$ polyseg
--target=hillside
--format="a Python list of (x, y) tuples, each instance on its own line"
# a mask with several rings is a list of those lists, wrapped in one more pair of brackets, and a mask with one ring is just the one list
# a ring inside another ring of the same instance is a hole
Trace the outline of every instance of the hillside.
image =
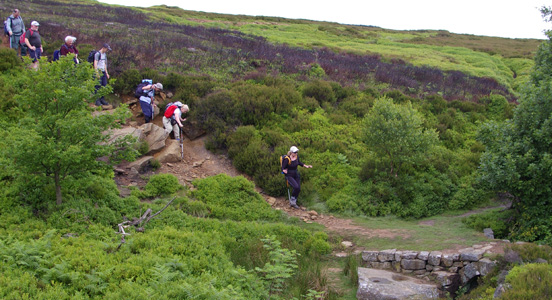
[[(550, 138), (550, 64), (551, 42), (457, 35), (442, 31), (404, 31), (303, 20), (209, 14), (162, 6), (143, 9), (104, 5), (92, 0), (38, 0), (17, 3), (26, 23), (38, 19), (46, 56), (34, 70), (28, 58), (19, 59), (13, 50), (0, 46), (0, 87), (5, 93), (0, 105), (0, 293), (1, 299), (355, 299), (361, 250), (451, 251), (485, 243), (499, 266), (494, 273), (480, 280), (482, 292), (460, 296), (464, 300), (488, 296), (503, 284), (516, 286), (505, 293), (534, 292), (536, 300), (550, 288), (525, 274), (549, 274), (550, 263), (526, 264), (552, 258), (549, 246), (552, 240), (549, 212), (551, 205)], [(150, 79), (165, 86), (154, 99), (161, 112), (169, 102), (180, 101), (190, 106), (184, 129), (199, 133), (185, 139), (183, 162), (158, 161), (157, 147), (176, 148), (177, 142), (163, 134), (161, 113), (147, 126), (139, 102), (132, 94), (141, 79)], [(313, 168), (300, 168), (300, 189), (294, 189), (301, 209), (291, 209), (279, 159), (296, 147), (300, 161)], [(111, 76), (108, 87), (95, 90), (98, 78), (84, 56), (106, 41), (114, 50), (107, 53)], [(82, 64), (74, 64), (71, 56), (52, 62), (51, 55), (67, 34), (76, 36)], [(110, 131), (120, 129), (130, 134), (112, 141)], [(98, 107), (93, 102), (102, 95), (113, 105)], [(7, 14), (13, 4), (0, 0), (0, 11)], [(497, 240), (489, 240), (481, 231), (491, 227)], [(145, 168), (128, 168), (135, 161), (147, 162)], [(156, 144), (145, 141), (156, 130)], [(512, 245), (504, 240), (534, 242)], [(513, 271), (507, 277), (501, 271)]]
[[(329, 79), (348, 85), (363, 85), (370, 81), (384, 90), (397, 89), (416, 97), (439, 93), (448, 100), (461, 99), (474, 100), (491, 93), (504, 95), (511, 101), (516, 98), (516, 91), (525, 78), (532, 64), (532, 56), (541, 40), (518, 40), (458, 35), (437, 31), (395, 31), (378, 28), (335, 24), (301, 20), (208, 14), (161, 6), (144, 9), (110, 6), (91, 1), (34, 1), (21, 3), (20, 7), (26, 19), (39, 19), (46, 42), (46, 52), (51, 54), (67, 34), (76, 35), (83, 53), (107, 40), (114, 48), (111, 58), (112, 71), (115, 75), (134, 68), (154, 67), (168, 73), (172, 71), (185, 74), (207, 75), (226, 81), (262, 73), (280, 72), (293, 76), (305, 76), (315, 71), (318, 64)], [(8, 14), (8, 2), (2, 2), (2, 13)], [(148, 36), (145, 41), (137, 36)]]

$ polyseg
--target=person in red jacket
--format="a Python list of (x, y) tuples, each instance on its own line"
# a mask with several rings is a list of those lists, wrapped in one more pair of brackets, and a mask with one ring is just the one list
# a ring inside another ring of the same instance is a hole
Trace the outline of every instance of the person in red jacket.
[(76, 47), (75, 43), (77, 39), (76, 37), (71, 36), (67, 36), (65, 39), (65, 43), (61, 46), (60, 50), (60, 54), (61, 56), (65, 56), (71, 53), (75, 54), (75, 63), (79, 64), (79, 61), (77, 57), (79, 53), (79, 52)]
[(175, 140), (179, 141), (181, 137), (180, 136), (180, 131), (179, 129), (183, 127), (182, 121), (183, 122), (187, 119), (181, 116), (189, 111), (189, 106), (182, 103), (178, 101), (169, 106), (165, 111), (163, 118), (163, 123), (165, 130), (165, 135), (168, 136), (173, 130), (174, 132)]

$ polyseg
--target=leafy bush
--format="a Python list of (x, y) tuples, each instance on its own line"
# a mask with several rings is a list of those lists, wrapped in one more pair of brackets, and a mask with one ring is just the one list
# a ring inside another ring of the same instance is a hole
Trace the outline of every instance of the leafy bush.
[(193, 182), (197, 189), (192, 192), (192, 197), (205, 203), (211, 212), (210, 216), (214, 218), (247, 221), (261, 220), (274, 221), (280, 219), (280, 212), (271, 209), (270, 205), (254, 190), (254, 184), (250, 182), (242, 176), (232, 177), (225, 174), (221, 174)]
[(484, 228), (492, 228), (495, 238), (504, 239), (509, 236), (509, 231), (511, 226), (510, 222), (512, 217), (512, 211), (491, 211), (479, 214), (475, 214), (463, 219), (462, 222), (468, 226), (482, 233)]
[(175, 175), (171, 174), (155, 174), (150, 177), (148, 182), (144, 188), (145, 193), (150, 197), (155, 197), (165, 195), (169, 195), (174, 193), (179, 190), (183, 189), (183, 186), (179, 184), (178, 179)]
[(337, 99), (331, 84), (329, 82), (318, 80), (307, 83), (302, 89), (303, 97), (310, 97), (314, 98), (321, 104), (325, 102), (334, 103)]
[(0, 72), (4, 72), (10, 70), (11, 70), (15, 71), (22, 63), (21, 64), (21, 60), (17, 55), (17, 54), (13, 49), (9, 48), (0, 48)]
[(514, 267), (508, 274), (506, 277), (506, 281), (511, 287), (504, 292), (501, 296), (501, 298), (508, 299), (549, 299), (552, 297), (552, 285), (549, 284), (552, 282), (552, 264), (540, 264), (528, 264)]

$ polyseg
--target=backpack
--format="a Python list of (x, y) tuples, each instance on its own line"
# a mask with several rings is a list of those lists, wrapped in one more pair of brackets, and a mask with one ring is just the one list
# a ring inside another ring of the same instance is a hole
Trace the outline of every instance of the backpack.
[(8, 17), (6, 21), (4, 21), (4, 35), (9, 36), (9, 32), (7, 26), (9, 21), (10, 23), (11, 21), (12, 20)]
[(147, 97), (148, 92), (144, 91), (143, 88), (144, 86), (151, 85), (153, 81), (150, 79), (143, 79), (138, 85), (135, 90), (135, 94), (134, 94), (136, 98), (141, 98), (139, 97), (145, 96)]
[(165, 109), (164, 116), (167, 118), (172, 118), (174, 113), (174, 112), (178, 107), (177, 105), (173, 105), (173, 103), (169, 103), (168, 105), (167, 103), (166, 111)]
[[(282, 168), (283, 164), (283, 160), (286, 159), (288, 160), (288, 164), (291, 164), (291, 160), (289, 156), (287, 155), (283, 155), (281, 156), (280, 157), (280, 169)], [(282, 172), (284, 171), (282, 171), (280, 172), (283, 174), (286, 174)]]
[[(20, 44), (22, 45), (26, 45), (25, 43), (26, 33), (25, 31), (20, 37)], [(31, 31), (31, 37), (33, 34), (33, 30), (29, 29), (30, 33)]]
[(60, 50), (58, 49), (56, 49), (53, 54), (53, 61), (55, 61), (59, 60), (60, 56)]
[(88, 56), (87, 61), (92, 64), (93, 64), (95, 59), (95, 55), (98, 51), (94, 49), (90, 51)]

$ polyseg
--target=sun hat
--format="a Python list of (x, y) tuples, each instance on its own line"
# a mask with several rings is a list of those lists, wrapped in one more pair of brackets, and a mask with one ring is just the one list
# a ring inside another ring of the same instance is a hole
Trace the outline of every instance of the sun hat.
[(293, 146), (290, 148), (290, 152), (296, 153), (300, 150), (295, 146)]

